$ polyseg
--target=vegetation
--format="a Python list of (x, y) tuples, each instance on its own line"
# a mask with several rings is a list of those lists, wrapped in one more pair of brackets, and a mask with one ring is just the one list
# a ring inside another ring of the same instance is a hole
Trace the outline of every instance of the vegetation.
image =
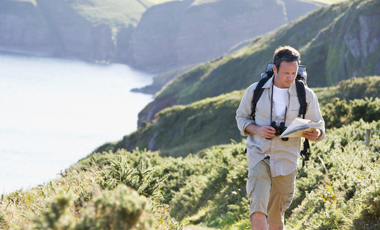
[[(164, 109), (157, 114), (154, 121), (150, 123), (143, 123), (137, 131), (129, 135), (125, 136), (122, 140), (112, 143), (107, 143), (95, 150), (95, 152), (110, 151), (116, 151), (122, 148), (131, 150), (138, 146), (141, 149), (147, 148), (153, 150), (160, 150), (162, 156), (185, 156), (189, 153), (195, 153), (205, 148), (217, 145), (228, 143), (233, 139), (240, 142), (242, 138), (236, 127), (235, 114), (236, 110), (245, 91), (241, 90), (221, 95), (217, 97), (204, 99), (188, 105), (179, 105)], [(322, 108), (322, 112), (328, 128), (337, 127), (351, 123), (353, 121), (357, 121), (362, 117), (365, 121), (369, 122), (380, 119), (379, 99), (366, 99), (364, 98), (378, 97), (380, 86), (380, 76), (372, 76), (374, 77), (354, 78), (340, 82), (337, 86), (332, 87), (314, 88)], [(346, 102), (354, 98), (358, 98), (353, 102)], [(367, 115), (362, 114), (365, 109)]]
[[(80, 161), (61, 174), (61, 178), (27, 191), (17, 191), (1, 197), (1, 228), (44, 229), (115, 229), (115, 225), (119, 229), (128, 229), (131, 225), (139, 229), (181, 229), (181, 226), (169, 217), (169, 213), (184, 225), (195, 225), (223, 229), (250, 229), (248, 216), (249, 200), (245, 190), (247, 170), (247, 160), (244, 151), (244, 142), (215, 146), (189, 155), (185, 158), (161, 157), (159, 152), (141, 151), (137, 149), (131, 152), (120, 150), (115, 153), (110, 152), (96, 153)], [(366, 148), (361, 142), (365, 139), (364, 129), (380, 130), (380, 121), (368, 123), (361, 120), (341, 128), (328, 130), (326, 140), (312, 145), (312, 155), (305, 168), (299, 168), (294, 201), (286, 214), (286, 224), (288, 229), (376, 229), (380, 227), (379, 213), (380, 169), (378, 165), (380, 161), (380, 133), (373, 133), (371, 145)], [(167, 205), (159, 205), (159, 201), (163, 201)], [(146, 181), (156, 181), (151, 184)], [(126, 186), (132, 184), (139, 186)]]
[[(169, 176), (165, 175), (159, 178), (151, 174), (156, 170), (145, 163), (145, 159), (140, 159), (130, 166), (124, 161), (127, 154), (125, 151), (118, 154), (106, 154), (88, 158), (61, 173), (61, 178), (51, 181), (47, 184), (39, 186), (28, 191), (19, 190), (7, 195), (2, 195), (0, 202), (0, 229), (70, 229), (76, 230), (85, 229), (181, 229), (180, 225), (169, 216), (168, 206), (161, 203), (163, 198), (160, 190)], [(139, 156), (139, 152), (128, 153), (128, 157), (132, 155)]]
[(235, 112), (243, 95), (244, 91), (234, 91), (234, 92), (216, 97), (202, 100), (186, 106), (178, 105), (163, 110), (156, 115), (155, 122), (151, 123), (143, 123), (138, 131), (126, 136), (120, 141), (112, 143), (107, 143), (95, 150), (95, 152), (110, 151), (115, 151), (121, 148), (130, 150), (135, 148), (136, 146), (142, 149), (146, 148), (155, 150), (159, 149), (163, 156), (185, 156), (189, 153), (195, 153), (200, 150), (211, 146), (230, 142), (230, 138), (240, 142), (242, 138), (236, 127)]

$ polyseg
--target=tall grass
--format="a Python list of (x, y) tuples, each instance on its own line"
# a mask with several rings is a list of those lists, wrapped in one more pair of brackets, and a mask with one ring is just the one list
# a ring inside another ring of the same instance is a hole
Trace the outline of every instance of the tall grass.
[(160, 189), (169, 175), (158, 178), (150, 174), (156, 170), (149, 165), (145, 165), (141, 159), (132, 168), (124, 160), (124, 156), (131, 154), (124, 151), (113, 154), (102, 154), (95, 157), (90, 157), (61, 173), (61, 178), (49, 182), (26, 191), (19, 190), (6, 195), (2, 195), (0, 202), (0, 229), (65, 229), (69, 230), (92, 229), (182, 229), (180, 225), (169, 216), (168, 206), (163, 204)]

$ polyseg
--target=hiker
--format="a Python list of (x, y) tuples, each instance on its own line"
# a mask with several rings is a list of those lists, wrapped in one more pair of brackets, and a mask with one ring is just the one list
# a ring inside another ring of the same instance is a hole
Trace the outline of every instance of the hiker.
[[(318, 129), (312, 129), (312, 132), (303, 132), (302, 136), (307, 139), (307, 146), (309, 141), (319, 141), (325, 139), (325, 132), (324, 123), (315, 93), (296, 78), (301, 60), (299, 52), (290, 46), (276, 48), (273, 58), (273, 76), (267, 76), (267, 82), (263, 81), (262, 90), (257, 103), (253, 103), (254, 91), (259, 83), (257, 82), (248, 87), (243, 97), (236, 113), (237, 124), (242, 136), (247, 136), (246, 147), (249, 168), (246, 188), (247, 194), (251, 197), (250, 206), (251, 230), (265, 230), (268, 224), (270, 230), (284, 229), (284, 212), (290, 205), (294, 196), (295, 182), (301, 147), (301, 137), (280, 138), (281, 133), (288, 127), (295, 118), (300, 117), (315, 122), (322, 121), (322, 127)], [(303, 90), (304, 95), (299, 97), (297, 89)], [(304, 111), (300, 107), (303, 98)]]

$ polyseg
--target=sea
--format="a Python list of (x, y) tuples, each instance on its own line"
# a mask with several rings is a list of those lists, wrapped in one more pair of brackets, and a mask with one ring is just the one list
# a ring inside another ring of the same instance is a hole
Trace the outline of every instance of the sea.
[(144, 94), (131, 92), (131, 88), (138, 88), (152, 83), (154, 76), (135, 70), (124, 64), (97, 64), (80, 61), (4, 54), (0, 54), (0, 194), (8, 194), (13, 191), (22, 189), (27, 190), (37, 185), (46, 183), (50, 180), (58, 177), (59, 173), (90, 154), (94, 149), (105, 143), (121, 140), (123, 136), (134, 132), (137, 128), (138, 113), (149, 103), (153, 100), (153, 96)]

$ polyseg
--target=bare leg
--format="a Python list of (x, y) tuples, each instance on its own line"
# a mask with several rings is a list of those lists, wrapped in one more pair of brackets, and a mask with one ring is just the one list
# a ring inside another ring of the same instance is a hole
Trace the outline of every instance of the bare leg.
[(252, 214), (250, 218), (251, 222), (251, 229), (254, 230), (266, 230), (267, 228), (267, 224), (266, 215), (260, 212), (256, 212)]

